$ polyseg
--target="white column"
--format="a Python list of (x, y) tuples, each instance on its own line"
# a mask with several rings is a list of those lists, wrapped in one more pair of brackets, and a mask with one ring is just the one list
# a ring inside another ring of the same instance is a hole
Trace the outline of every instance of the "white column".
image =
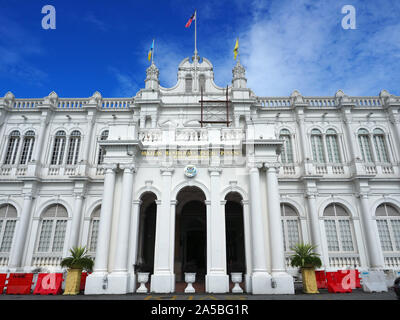
[(252, 262), (251, 251), (252, 246), (251, 245), (251, 228), (250, 213), (248, 200), (242, 200), (243, 214), (244, 231), (245, 247), (246, 270), (245, 279), (245, 284), (246, 292), (252, 292), (251, 281)]
[(108, 292), (108, 259), (110, 240), (113, 209), (113, 204), (115, 184), (115, 173), (116, 165), (105, 167), (104, 182), (103, 201), (102, 201), (99, 226), (95, 264), (93, 273), (89, 275), (86, 281), (85, 294), (100, 294)]
[(24, 195), (24, 201), (22, 211), (20, 217), (19, 223), (14, 236), (14, 240), (12, 249), (10, 254), (9, 267), (12, 268), (18, 268), (22, 267), (22, 259), (26, 243), (26, 239), (32, 208), (32, 194), (28, 193)]
[(130, 224), (129, 241), (129, 249), (128, 266), (128, 270), (133, 270), (130, 274), (130, 279), (129, 283), (128, 292), (135, 292), (136, 288), (136, 271), (134, 267), (137, 263), (138, 250), (139, 242), (139, 234), (140, 212), (140, 208), (142, 201), (140, 200), (133, 200), (133, 209), (132, 216)]
[(207, 224), (207, 233), (210, 240), (210, 251), (207, 250), (207, 261), (210, 261), (209, 270), (207, 270), (206, 281), (206, 291), (212, 293), (224, 293), (229, 292), (229, 277), (226, 272), (226, 241), (225, 218), (225, 212), (220, 200), (220, 174), (223, 169), (217, 168), (209, 168), (210, 176), (210, 213), (206, 218), (211, 220)]
[(112, 272), (109, 277), (109, 293), (118, 294), (127, 294), (129, 282), (128, 265), (128, 259), (129, 239), (132, 202), (133, 176), (135, 170), (133, 165), (121, 165), (121, 169), (124, 169), (122, 187), (123, 193), (121, 197), (121, 201), (118, 225), (118, 230), (116, 246), (115, 259)]
[(250, 179), (250, 199), (251, 219), (252, 241), (252, 261), (253, 265), (252, 276), (252, 294), (261, 294), (270, 293), (271, 289), (271, 277), (267, 271), (267, 267), (264, 236), (265, 232), (261, 207), (260, 179), (258, 167), (252, 167), (249, 169)]
[(84, 196), (82, 194), (76, 193), (74, 199), (74, 207), (72, 216), (71, 227), (71, 231), (69, 239), (68, 250), (74, 247), (78, 246), (79, 237), (81, 221), (82, 209)]
[(308, 218), (310, 222), (311, 240), (312, 245), (315, 245), (316, 247), (314, 251), (315, 253), (319, 254), (322, 262), (322, 267), (329, 267), (329, 257), (323, 254), (322, 242), (321, 237), (321, 233), (318, 213), (316, 207), (316, 197), (315, 193), (308, 192), (306, 195), (307, 200)]
[(361, 193), (359, 195), (361, 211), (361, 215), (362, 221), (365, 237), (366, 246), (369, 260), (369, 264), (370, 268), (375, 269), (382, 269), (384, 266), (384, 259), (382, 250), (380, 245), (380, 241), (377, 229), (373, 224), (372, 216), (370, 211), (370, 207), (367, 194)]
[(170, 168), (161, 168), (162, 182), (162, 189), (161, 204), (157, 207), (156, 230), (155, 245), (154, 268), (154, 273), (151, 277), (151, 292), (162, 293), (169, 293), (174, 291), (175, 287), (175, 276), (173, 268), (172, 269), (174, 258), (174, 232), (170, 232), (174, 229), (171, 224), (174, 220), (172, 216), (175, 212), (172, 213), (171, 206), (171, 186), (172, 176), (174, 169)]
[(269, 229), (271, 256), (271, 268), (273, 280), (276, 284), (275, 288), (272, 286), (273, 293), (285, 294), (294, 294), (294, 282), (292, 277), (286, 272), (284, 250), (281, 218), (279, 189), (276, 166), (273, 164), (265, 164), (266, 168), (267, 194), (267, 202), (269, 222)]

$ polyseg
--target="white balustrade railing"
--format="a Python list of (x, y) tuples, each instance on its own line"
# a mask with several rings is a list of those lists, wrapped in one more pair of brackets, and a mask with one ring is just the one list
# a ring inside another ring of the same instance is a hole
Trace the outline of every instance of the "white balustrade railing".
[(140, 141), (144, 142), (142, 143), (161, 142), (162, 140), (162, 133), (160, 130), (156, 129), (150, 129), (146, 130), (143, 130), (139, 132), (138, 136)]
[(315, 168), (316, 174), (327, 174), (328, 172), (327, 165), (325, 164), (315, 164)]
[(394, 172), (393, 166), (390, 164), (383, 164), (381, 165), (382, 173), (383, 174), (393, 174)]
[(332, 169), (332, 173), (335, 174), (344, 174), (344, 169), (343, 165), (337, 164), (332, 164), (331, 167)]
[(257, 102), (260, 103), (261, 103), (262, 107), (289, 107), (291, 106), (291, 102), (290, 98), (286, 97), (257, 97)]
[(378, 97), (351, 97), (350, 100), (351, 102), (355, 103), (356, 106), (360, 106), (373, 107), (382, 106), (381, 99)]
[(32, 259), (32, 266), (39, 267), (46, 266), (59, 267), (61, 262), (62, 258), (61, 254), (57, 255), (51, 254), (35, 254)]
[(104, 167), (97, 167), (96, 170), (96, 175), (104, 175)]
[(398, 256), (392, 255), (394, 256), (385, 256), (384, 258), (385, 266), (389, 268), (394, 268), (399, 269), (400, 267), (400, 255), (396, 255)]
[(199, 141), (207, 141), (208, 139), (208, 133), (206, 129), (181, 129), (176, 131), (175, 136), (176, 141), (190, 141), (194, 142)]
[(103, 98), (102, 103), (102, 108), (105, 109), (127, 109), (132, 102), (132, 99), (130, 98)]
[(221, 141), (234, 141), (245, 140), (245, 134), (243, 130), (241, 129), (222, 129), (221, 132)]
[(336, 105), (337, 104), (335, 99), (333, 98), (318, 97), (315, 97), (311, 98), (305, 98), (304, 101), (310, 105), (308, 106), (315, 107), (335, 107)]
[(0, 253), (0, 267), (3, 267), (8, 265), (9, 259), (9, 254), (7, 253)]
[(329, 258), (329, 265), (331, 268), (335, 268), (340, 269), (347, 268), (360, 267), (360, 262), (359, 255), (356, 254), (352, 255), (341, 255), (337, 254), (339, 255), (330, 255)]
[(13, 108), (16, 109), (29, 109), (36, 108), (38, 104), (43, 100), (41, 99), (16, 99), (14, 102)]
[(7, 176), (11, 174), (11, 170), (12, 168), (8, 166), (4, 166), (0, 168), (0, 175), (3, 176)]
[(282, 167), (282, 171), (284, 175), (295, 175), (296, 173), (296, 166), (293, 164), (283, 164)]
[(84, 105), (88, 103), (89, 101), (89, 100), (85, 98), (69, 99), (62, 98), (58, 100), (58, 105), (56, 106), (60, 109), (80, 109), (84, 107)]
[(375, 164), (364, 164), (364, 167), (366, 174), (377, 174), (377, 170)]

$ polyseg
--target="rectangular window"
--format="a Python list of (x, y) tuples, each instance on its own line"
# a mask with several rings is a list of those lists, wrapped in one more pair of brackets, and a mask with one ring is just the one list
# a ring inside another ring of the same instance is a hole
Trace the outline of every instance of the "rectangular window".
[(343, 251), (354, 251), (351, 229), (349, 220), (339, 220), (340, 237)]
[(91, 227), (91, 234), (90, 238), (89, 251), (92, 252), (96, 252), (97, 245), (97, 241), (99, 224), (99, 220), (95, 219), (97, 220), (92, 220)]
[(379, 219), (380, 220), (377, 220), (378, 231), (381, 243), (382, 250), (385, 251), (393, 251), (392, 244), (390, 239), (390, 235), (387, 221)]
[(300, 242), (299, 232), (298, 227), (298, 221), (296, 220), (287, 220), (288, 241), (289, 249), (296, 245), (296, 244)]
[(327, 138), (327, 145), (329, 161), (331, 163), (340, 163), (339, 153), (337, 141), (336, 136), (332, 135), (328, 135)]
[(370, 147), (369, 140), (368, 136), (364, 135), (360, 135), (359, 138), (359, 142), (363, 159), (366, 162), (372, 162), (372, 159)]
[(314, 161), (320, 163), (324, 163), (323, 147), (322, 142), (321, 136), (317, 135), (313, 135), (312, 137), (311, 135), (312, 147), (313, 157)]
[(325, 220), (325, 227), (327, 240), (328, 246), (328, 250), (331, 251), (339, 251), (339, 245), (338, 240), (336, 227), (335, 220)]
[(56, 221), (56, 225), (53, 243), (52, 252), (61, 252), (63, 249), (64, 245), (64, 241), (66, 228), (67, 220), (58, 220)]
[(391, 225), (394, 238), (394, 241), (397, 248), (397, 251), (400, 251), (400, 220), (391, 220)]
[(7, 220), (6, 223), (2, 241), (0, 249), (0, 252), (10, 252), (12, 242), (15, 228), (16, 222), (16, 220)]
[(374, 138), (375, 147), (379, 163), (380, 162), (388, 162), (388, 158), (385, 145), (384, 138), (383, 136), (379, 135), (375, 135)]
[(38, 252), (47, 252), (49, 249), (50, 245), (53, 222), (52, 220), (43, 220), (42, 223), (41, 231), (40, 235), (38, 248)]

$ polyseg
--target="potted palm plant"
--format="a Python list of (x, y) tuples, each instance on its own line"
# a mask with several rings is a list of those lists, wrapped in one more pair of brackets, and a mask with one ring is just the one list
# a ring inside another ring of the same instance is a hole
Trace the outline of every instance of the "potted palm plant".
[(93, 260), (87, 253), (86, 247), (74, 247), (70, 250), (71, 256), (63, 259), (61, 262), (61, 267), (67, 267), (68, 269), (66, 281), (65, 286), (64, 295), (75, 295), (79, 294), (80, 290), (80, 284), (81, 280), (82, 270), (87, 270), (85, 271), (91, 272), (94, 264)]
[(316, 246), (309, 244), (304, 244), (300, 243), (291, 248), (295, 253), (290, 257), (292, 267), (300, 267), (301, 271), (303, 283), (303, 292), (308, 293), (319, 293), (317, 286), (316, 278), (315, 273), (315, 268), (321, 267), (322, 263), (317, 253), (313, 252)]

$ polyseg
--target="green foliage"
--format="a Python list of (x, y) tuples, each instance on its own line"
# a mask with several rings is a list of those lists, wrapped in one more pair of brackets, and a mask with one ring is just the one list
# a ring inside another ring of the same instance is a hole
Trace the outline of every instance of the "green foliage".
[(315, 246), (310, 244), (306, 244), (300, 243), (295, 245), (295, 246), (290, 249), (296, 253), (290, 257), (291, 261), (291, 266), (293, 267), (308, 268), (317, 268), (321, 267), (322, 263), (320, 259), (318, 254), (312, 251), (317, 247)]
[(61, 267), (66, 267), (72, 269), (82, 269), (91, 272), (93, 268), (93, 264), (94, 264), (93, 260), (88, 254), (87, 256), (87, 251), (86, 247), (72, 247), (74, 248), (70, 249), (71, 256), (63, 259), (61, 262)]

